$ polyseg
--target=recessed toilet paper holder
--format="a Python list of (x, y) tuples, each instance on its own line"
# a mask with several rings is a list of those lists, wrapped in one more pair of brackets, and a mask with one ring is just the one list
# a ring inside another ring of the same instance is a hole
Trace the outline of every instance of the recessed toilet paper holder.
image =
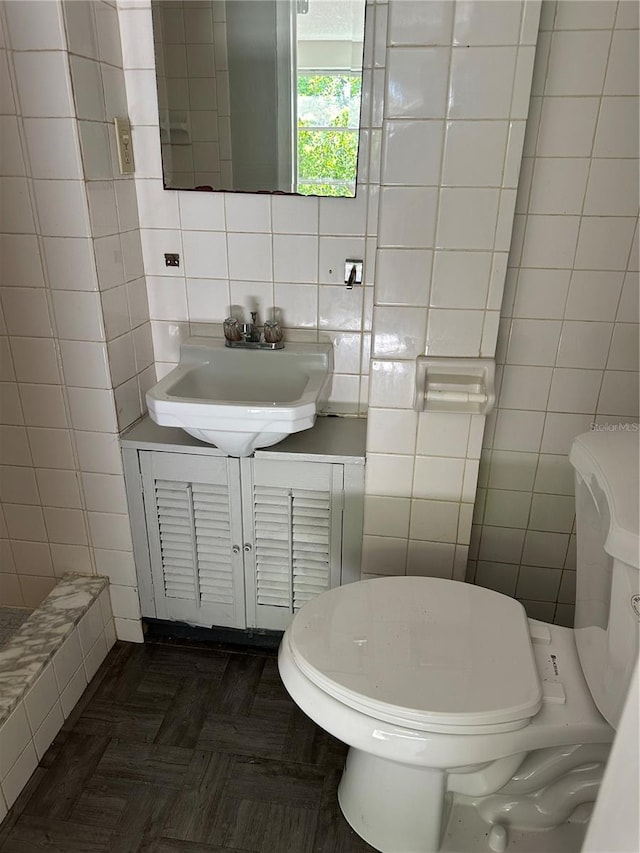
[(489, 413), (495, 404), (495, 361), (490, 359), (449, 357), (418, 356), (416, 362), (416, 376), (414, 406), (415, 411), (423, 411), (480, 414), (485, 415)]

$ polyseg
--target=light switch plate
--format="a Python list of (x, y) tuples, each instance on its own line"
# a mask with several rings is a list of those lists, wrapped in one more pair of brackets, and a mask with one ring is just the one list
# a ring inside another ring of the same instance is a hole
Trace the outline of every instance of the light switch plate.
[(114, 117), (119, 167), (121, 174), (129, 174), (133, 173), (135, 168), (134, 161), (130, 123), (128, 118)]

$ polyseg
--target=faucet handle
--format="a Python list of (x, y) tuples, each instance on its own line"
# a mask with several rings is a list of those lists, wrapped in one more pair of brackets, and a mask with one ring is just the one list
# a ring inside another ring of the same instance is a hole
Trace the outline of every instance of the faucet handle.
[(229, 341), (240, 341), (242, 338), (242, 334), (238, 320), (234, 317), (230, 317), (225, 319), (223, 324), (223, 328), (225, 339)]
[(266, 321), (264, 325), (264, 338), (266, 343), (279, 343), (282, 341), (283, 333), (280, 324), (276, 321)]

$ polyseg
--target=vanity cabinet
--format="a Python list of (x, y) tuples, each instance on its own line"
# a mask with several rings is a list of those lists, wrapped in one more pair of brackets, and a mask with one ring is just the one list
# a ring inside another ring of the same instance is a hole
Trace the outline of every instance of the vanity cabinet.
[[(145, 419), (122, 437), (125, 474), (134, 541), (134, 551), (142, 614), (146, 617), (184, 622), (192, 625), (283, 630), (303, 603), (329, 588), (358, 579), (360, 571), (364, 469), (364, 426), (361, 422), (322, 418), (313, 429), (293, 436), (273, 448), (257, 451), (254, 457), (241, 459), (224, 456), (214, 447), (203, 444), (177, 430), (160, 427)], [(341, 433), (358, 439), (346, 445), (338, 439)]]

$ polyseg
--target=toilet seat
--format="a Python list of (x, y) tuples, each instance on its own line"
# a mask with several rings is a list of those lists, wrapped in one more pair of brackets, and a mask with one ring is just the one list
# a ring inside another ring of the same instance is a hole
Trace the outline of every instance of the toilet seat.
[(319, 688), (347, 706), (382, 721), (422, 731), (463, 734), (488, 734), (523, 728), (540, 709), (543, 697), (529, 634), (528, 620), (522, 606), (515, 600), (484, 588), (437, 578), (400, 577), (365, 581), (336, 588), (309, 602), (297, 615), (285, 636), (291, 655), (302, 673)]

